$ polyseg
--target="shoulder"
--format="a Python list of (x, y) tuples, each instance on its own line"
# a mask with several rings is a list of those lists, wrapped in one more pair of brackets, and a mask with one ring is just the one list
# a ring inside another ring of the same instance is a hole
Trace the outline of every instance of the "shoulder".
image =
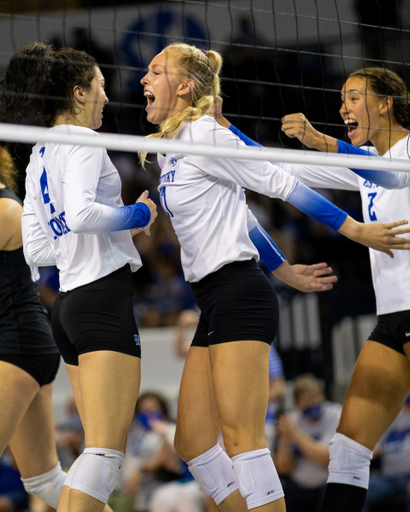
[(233, 142), (237, 144), (238, 142), (244, 144), (230, 130), (218, 124), (214, 118), (207, 115), (205, 115), (195, 121), (185, 123), (183, 132), (181, 138), (185, 140), (189, 140), (192, 142), (200, 142), (215, 145), (216, 143), (221, 144), (229, 145)]
[(394, 158), (400, 158), (404, 159), (406, 158), (410, 158), (410, 134), (405, 137), (399, 141), (392, 147), (390, 151), (387, 152), (385, 156), (390, 157), (390, 155)]
[(8, 197), (0, 197), (0, 212), (1, 220), (3, 221), (7, 219), (11, 220), (17, 216), (21, 217), (22, 209), (22, 205), (16, 200), (12, 198)]

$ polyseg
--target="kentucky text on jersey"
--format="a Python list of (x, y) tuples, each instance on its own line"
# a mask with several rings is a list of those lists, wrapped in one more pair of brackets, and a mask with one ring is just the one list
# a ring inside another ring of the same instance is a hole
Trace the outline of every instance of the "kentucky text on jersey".
[(166, 173), (160, 177), (160, 184), (167, 183), (173, 183), (175, 178), (175, 170), (173, 170)]

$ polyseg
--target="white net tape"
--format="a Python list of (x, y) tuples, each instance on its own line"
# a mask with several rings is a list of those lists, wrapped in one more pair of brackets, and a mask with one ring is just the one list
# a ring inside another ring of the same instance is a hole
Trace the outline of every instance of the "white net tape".
[(71, 133), (68, 126), (67, 133), (53, 131), (46, 128), (22, 126), (0, 123), (0, 140), (11, 142), (22, 142), (27, 143), (48, 142), (74, 144), (99, 147), (104, 147), (109, 150), (126, 151), (130, 152), (147, 151), (151, 153), (164, 153), (199, 155), (210, 157), (292, 163), (312, 165), (388, 171), (410, 172), (410, 161), (398, 159), (380, 158), (366, 156), (339, 154), (277, 148), (217, 146), (182, 142), (177, 140), (155, 139), (140, 136), (122, 135), (111, 133), (102, 133), (97, 137), (93, 135), (78, 135)]

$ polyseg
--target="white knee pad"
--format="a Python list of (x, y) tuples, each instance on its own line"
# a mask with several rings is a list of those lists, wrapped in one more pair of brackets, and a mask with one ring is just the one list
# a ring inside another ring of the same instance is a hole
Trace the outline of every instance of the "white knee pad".
[(27, 492), (40, 498), (53, 508), (57, 509), (63, 485), (67, 475), (62, 469), (60, 462), (55, 468), (46, 473), (26, 479), (21, 479)]
[(82, 459), (83, 455), (84, 454), (80, 454), (80, 455), (74, 462), (71, 466), (67, 474), (66, 473), (66, 478), (63, 485), (69, 487), (71, 486), (72, 480), (76, 470)]
[(329, 449), (330, 458), (328, 483), (336, 483), (345, 484), (368, 489), (369, 484), (370, 462), (373, 456), (373, 452), (362, 445), (342, 434), (336, 433), (330, 442)]
[(109, 495), (111, 494), (115, 487), (124, 458), (124, 453), (115, 450), (104, 448), (85, 448), (83, 454), (75, 461), (76, 467), (71, 476), (69, 474), (64, 486), (69, 483), (70, 489), (78, 490), (94, 498), (103, 503), (107, 503)]
[(233, 465), (233, 470), (236, 476), (241, 494), (246, 498), (248, 509), (252, 509), (274, 501), (284, 496), (284, 492), (271, 456), (269, 449), (266, 448), (243, 453), (232, 457)]
[(223, 450), (219, 444), (218, 444), (203, 454), (195, 458), (188, 462), (188, 466), (190, 471), (205, 493), (211, 495), (217, 505), (218, 505), (233, 492), (239, 488), (232, 468), (232, 462), (228, 455)]

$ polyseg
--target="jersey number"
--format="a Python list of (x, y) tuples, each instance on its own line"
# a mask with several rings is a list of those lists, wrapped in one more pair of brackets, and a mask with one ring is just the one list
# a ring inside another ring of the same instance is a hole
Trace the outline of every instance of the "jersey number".
[(368, 213), (369, 211), (369, 217), (371, 221), (377, 221), (377, 217), (375, 212), (374, 209), (374, 200), (377, 195), (377, 192), (373, 192), (368, 194), (369, 200)]

